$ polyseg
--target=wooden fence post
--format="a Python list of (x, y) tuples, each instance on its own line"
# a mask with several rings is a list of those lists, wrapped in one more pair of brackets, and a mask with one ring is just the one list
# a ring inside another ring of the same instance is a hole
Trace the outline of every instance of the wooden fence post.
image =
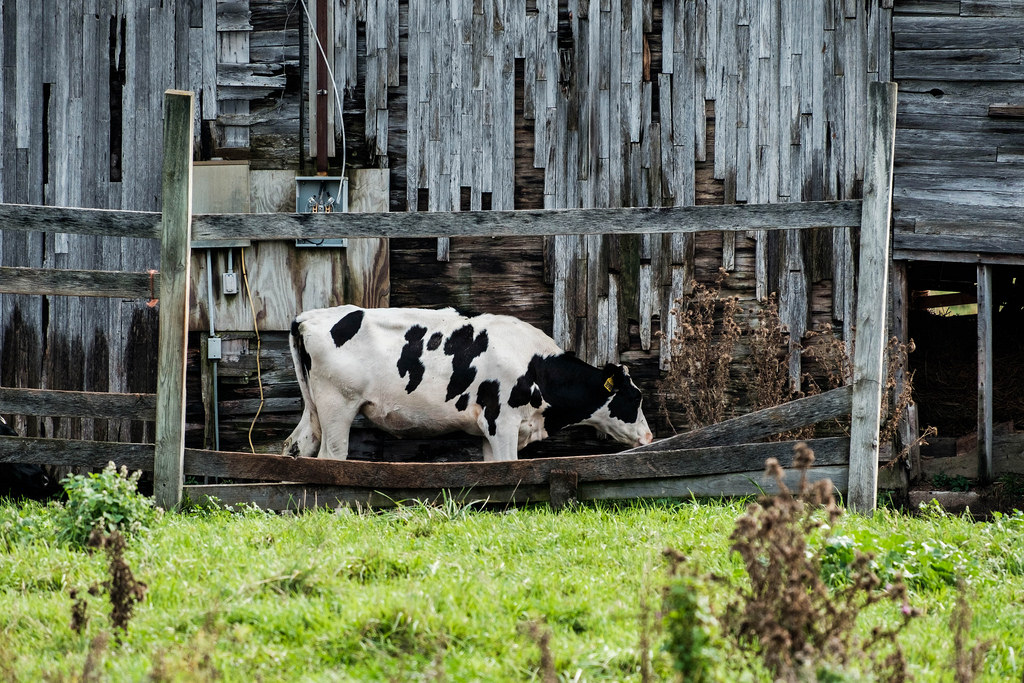
[(167, 90), (164, 97), (161, 259), (160, 268), (159, 337), (157, 371), (157, 393), (154, 468), (154, 490), (156, 503), (165, 509), (172, 509), (181, 502), (183, 482), (185, 415), (185, 367), (187, 348), (190, 254), (192, 157), (192, 123), (194, 100), (192, 92)]
[(977, 298), (978, 348), (977, 362), (978, 366), (978, 426), (977, 430), (978, 476), (980, 483), (990, 483), (994, 476), (993, 463), (993, 333), (992, 318), (994, 310), (993, 299), (992, 266), (980, 263), (977, 267)]
[(856, 331), (854, 357), (854, 384), (851, 419), (850, 465), (847, 504), (853, 510), (868, 514), (876, 507), (877, 497), (880, 417), (883, 392), (883, 357), (887, 327), (887, 295), (896, 108), (897, 84), (873, 82), (869, 84), (867, 108), (867, 140), (860, 239), (860, 258), (856, 305)]

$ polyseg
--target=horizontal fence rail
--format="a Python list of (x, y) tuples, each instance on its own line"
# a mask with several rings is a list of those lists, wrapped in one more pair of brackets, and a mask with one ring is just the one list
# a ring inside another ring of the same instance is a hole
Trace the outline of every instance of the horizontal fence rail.
[(156, 394), (134, 394), (99, 392), (91, 392), (0, 387), (0, 412), (53, 417), (82, 417), (102, 419), (127, 419), (151, 421), (155, 418)]
[[(767, 458), (776, 458), (785, 469), (792, 465), (794, 442), (770, 442), (753, 444), (737, 444), (639, 454), (631, 453), (555, 457), (496, 462), (386, 463), (352, 460), (338, 461), (325, 459), (185, 449), (184, 474), (192, 476), (211, 476), (233, 479), (281, 481), (310, 484), (359, 487), (384, 491), (399, 489), (456, 489), (485, 486), (546, 484), (555, 470), (573, 470), (582, 482), (596, 482), (702, 476), (761, 471)], [(103, 467), (109, 460), (133, 470), (153, 471), (153, 445), (94, 441), (75, 442), (59, 439), (22, 437), (0, 437), (0, 463), (51, 464), (55, 462), (83, 467)], [(804, 442), (815, 452), (815, 466), (843, 466), (849, 463), (849, 440), (843, 436), (808, 440)]]
[[(473, 211), (449, 213), (428, 212), (299, 214), (197, 214), (192, 217), (192, 237), (194, 241), (252, 239), (261, 240), (321, 239), (335, 237), (380, 237), (403, 238), (525, 236), (591, 234), (688, 233), (706, 231), (735, 231), (769, 229), (800, 229), (820, 227), (859, 227), (862, 200), (843, 200), (781, 204), (713, 205), (648, 208), (526, 210), (514, 211)], [(159, 238), (161, 213), (0, 204), (0, 223), (4, 230), (41, 231), (142, 238)]]
[(158, 273), (141, 273), (55, 269), (43, 269), (23, 267), (0, 267), (0, 293), (40, 295), (54, 295), (135, 299), (147, 297), (158, 298), (159, 282)]

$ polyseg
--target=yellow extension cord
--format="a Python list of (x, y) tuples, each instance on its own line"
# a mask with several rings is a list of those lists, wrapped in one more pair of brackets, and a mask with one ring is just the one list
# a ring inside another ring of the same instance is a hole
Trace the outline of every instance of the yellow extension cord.
[(248, 440), (251, 452), (256, 453), (252, 440), (252, 433), (264, 405), (264, 397), (260, 358), (261, 340), (258, 328), (257, 315), (247, 275), (245, 256), (245, 249), (241, 248), (241, 265), (243, 280), (253, 318), (253, 324), (256, 337), (256, 363), (260, 402), (248, 431)]

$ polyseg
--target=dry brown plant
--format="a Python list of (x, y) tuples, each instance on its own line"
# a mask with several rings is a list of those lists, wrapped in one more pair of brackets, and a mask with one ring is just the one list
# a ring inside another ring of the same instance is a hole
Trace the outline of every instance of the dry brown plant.
[[(814, 459), (813, 451), (802, 443), (795, 446), (794, 467), (801, 472), (799, 488), (795, 494), (786, 486), (778, 460), (769, 459), (765, 474), (776, 481), (780, 494), (762, 497), (739, 518), (731, 538), (733, 548), (741, 557), (750, 582), (728, 609), (726, 622), (739, 641), (756, 651), (778, 680), (795, 681), (820, 671), (841, 670), (858, 661), (870, 661), (881, 680), (898, 681), (907, 679), (906, 663), (896, 636), (918, 612), (907, 603), (907, 588), (901, 581), (882, 588), (880, 579), (870, 570), (871, 556), (859, 553), (851, 567), (849, 584), (831, 592), (821, 577), (819, 553), (810, 549), (808, 541), (824, 525), (832, 526), (842, 513), (834, 498), (832, 484), (828, 479), (810, 483), (806, 475)], [(901, 606), (902, 620), (893, 628), (877, 628), (865, 637), (858, 635), (856, 627), (860, 612), (881, 601), (893, 601)]]
[(977, 642), (972, 646), (968, 644), (968, 637), (973, 616), (973, 611), (970, 605), (966, 584), (961, 580), (958, 586), (956, 602), (950, 617), (949, 625), (953, 633), (954, 657), (953, 666), (955, 683), (973, 683), (981, 672), (987, 652), (992, 645), (991, 641), (983, 641)]
[[(133, 614), (135, 604), (141, 601), (145, 595), (147, 588), (145, 583), (137, 580), (124, 557), (126, 542), (125, 538), (118, 530), (108, 535), (103, 533), (97, 527), (90, 535), (87, 547), (101, 549), (107, 553), (109, 578), (103, 582), (102, 587), (107, 594), (111, 605), (110, 621), (117, 639), (127, 631), (128, 624)], [(89, 593), (97, 594), (99, 587), (92, 586)]]
[[(694, 281), (690, 295), (677, 299), (671, 314), (675, 316), (676, 330), (669, 344), (670, 354), (670, 368), (660, 383), (661, 407), (667, 419), (668, 413), (664, 398), (665, 394), (675, 395), (682, 402), (690, 429), (720, 422), (726, 415), (728, 404), (727, 392), (730, 368), (736, 344), (741, 336), (741, 329), (736, 319), (740, 310), (738, 297), (720, 297), (722, 283), (727, 276), (726, 271), (720, 269), (718, 277), (709, 285)], [(716, 327), (716, 318), (721, 321)]]
[(539, 669), (540, 679), (544, 683), (557, 683), (558, 677), (553, 653), (550, 644), (552, 634), (550, 629), (546, 627), (539, 620), (531, 620), (522, 624), (520, 628), (522, 632), (529, 636), (536, 644), (540, 653)]
[(748, 394), (752, 410), (757, 410), (778, 405), (792, 399), (792, 393), (789, 380), (789, 355), (786, 340), (788, 333), (780, 319), (776, 292), (772, 293), (767, 299), (762, 299), (756, 317), (759, 324), (750, 326), (749, 341), (751, 360), (749, 372)]

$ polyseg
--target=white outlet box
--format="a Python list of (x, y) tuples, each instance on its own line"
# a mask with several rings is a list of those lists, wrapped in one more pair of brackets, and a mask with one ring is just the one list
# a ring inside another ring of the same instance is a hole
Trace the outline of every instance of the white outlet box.
[(238, 294), (239, 289), (237, 273), (233, 272), (222, 273), (221, 293), (224, 295), (234, 294)]
[(209, 337), (207, 340), (207, 344), (208, 360), (220, 360), (222, 357), (222, 339), (218, 337)]

